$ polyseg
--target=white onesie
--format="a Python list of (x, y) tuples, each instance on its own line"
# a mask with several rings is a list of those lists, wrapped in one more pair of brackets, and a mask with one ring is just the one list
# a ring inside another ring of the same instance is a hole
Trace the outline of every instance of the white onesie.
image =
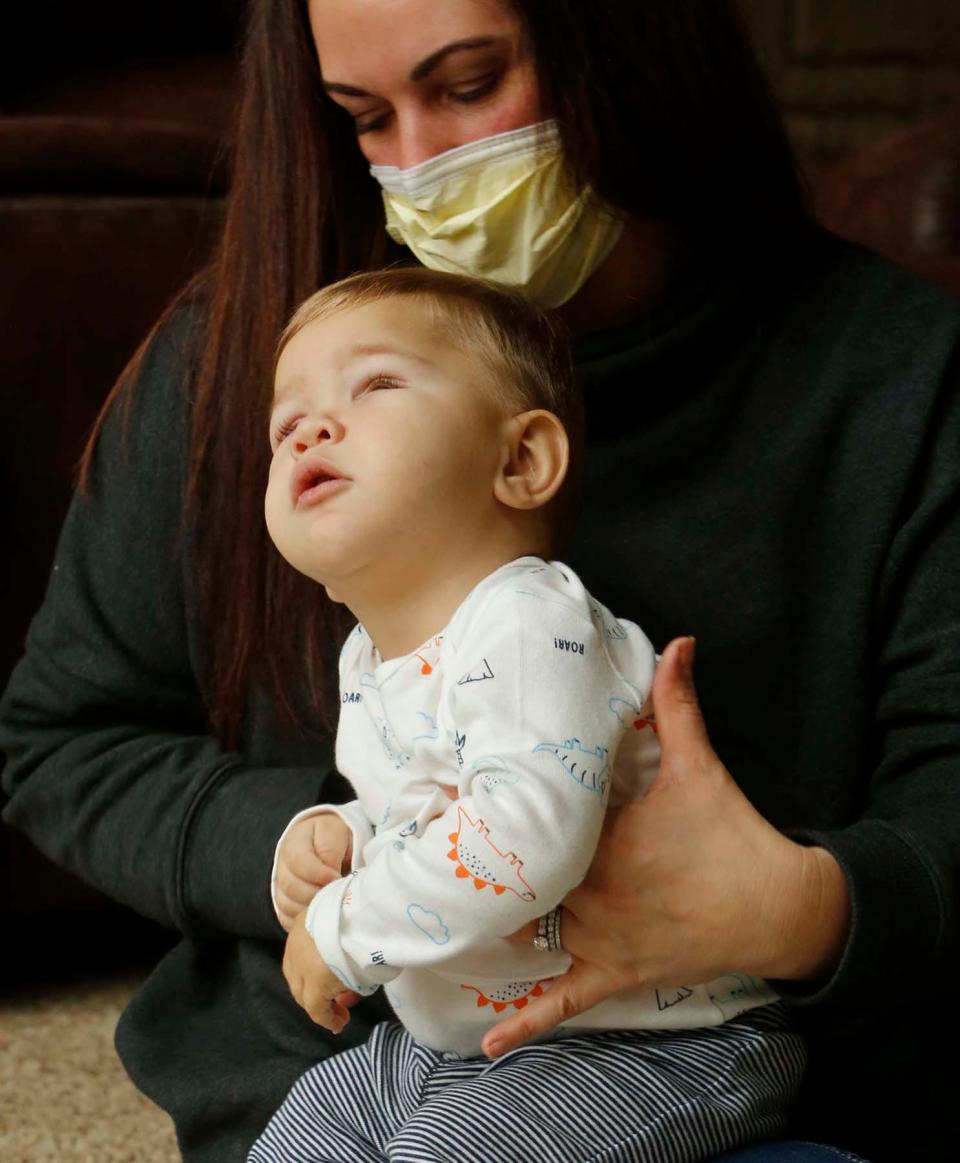
[[(479, 1054), (482, 1035), (510, 1007), (522, 1008), (570, 965), (567, 953), (543, 953), (502, 939), (555, 907), (585, 876), (596, 848), (607, 803), (639, 798), (656, 773), (659, 750), (648, 700), (657, 656), (638, 626), (615, 616), (588, 593), (569, 566), (527, 555), (500, 567), (475, 586), (441, 633), (407, 656), (384, 662), (361, 625), (350, 634), (340, 656), (341, 707), (335, 761), (358, 795), (351, 804), (317, 806), (295, 818), (332, 810), (347, 822), (353, 833), (353, 873), (319, 891), (307, 910), (307, 926), (323, 959), (348, 988), (367, 994), (383, 984), (396, 1014), (416, 1040), (436, 1049), (465, 1056)], [(739, 973), (706, 984), (633, 991), (610, 999), (568, 1023), (577, 1029), (698, 1027), (714, 1025), (777, 997), (765, 982)]]

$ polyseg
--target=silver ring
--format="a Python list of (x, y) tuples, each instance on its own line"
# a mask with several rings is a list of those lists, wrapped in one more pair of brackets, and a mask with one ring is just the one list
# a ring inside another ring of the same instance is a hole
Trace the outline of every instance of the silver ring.
[(557, 907), (538, 919), (538, 933), (533, 939), (534, 950), (541, 953), (562, 950), (561, 935), (561, 920), (560, 916), (561, 906)]

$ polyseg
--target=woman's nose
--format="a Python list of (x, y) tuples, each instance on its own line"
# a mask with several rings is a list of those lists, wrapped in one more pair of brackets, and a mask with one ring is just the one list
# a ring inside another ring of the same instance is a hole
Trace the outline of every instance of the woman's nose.
[(332, 416), (305, 417), (298, 425), (293, 444), (294, 455), (300, 455), (319, 444), (327, 442), (336, 443), (343, 438), (343, 425)]
[(388, 162), (403, 170), (410, 169), (466, 142), (442, 121), (415, 108), (397, 115), (396, 157)]

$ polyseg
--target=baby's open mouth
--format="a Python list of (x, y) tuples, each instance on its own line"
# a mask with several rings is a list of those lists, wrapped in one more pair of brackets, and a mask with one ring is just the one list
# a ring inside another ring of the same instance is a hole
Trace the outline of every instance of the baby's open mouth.
[(292, 484), (292, 499), (295, 506), (302, 507), (321, 499), (331, 492), (337, 482), (348, 479), (330, 462), (319, 460), (303, 461), (294, 472)]

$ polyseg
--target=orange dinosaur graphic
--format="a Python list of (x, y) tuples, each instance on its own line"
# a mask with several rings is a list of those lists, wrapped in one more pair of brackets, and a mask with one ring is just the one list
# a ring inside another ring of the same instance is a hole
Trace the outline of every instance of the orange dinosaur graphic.
[(498, 896), (509, 890), (525, 901), (536, 900), (536, 894), (522, 876), (523, 861), (513, 852), (504, 853), (494, 845), (490, 839), (489, 829), (481, 818), (474, 819), (458, 804), (458, 830), (448, 835), (453, 846), (447, 857), (457, 863), (456, 876), (463, 879), (472, 878), (475, 888), (479, 891), (490, 885)]
[(530, 999), (541, 996), (544, 992), (543, 985), (545, 980), (510, 983), (495, 990), (489, 996), (476, 986), (462, 984), (460, 988), (475, 992), (477, 996), (476, 1007), (482, 1007), (492, 1005), (495, 1013), (500, 1013), (510, 1006), (516, 1009), (522, 1009), (527, 1005)]
[(431, 674), (439, 658), (440, 649), (443, 639), (443, 635), (438, 635), (422, 645), (420, 649), (424, 652), (414, 651), (415, 656), (420, 659), (423, 664), (420, 671), (421, 675), (427, 675)]

